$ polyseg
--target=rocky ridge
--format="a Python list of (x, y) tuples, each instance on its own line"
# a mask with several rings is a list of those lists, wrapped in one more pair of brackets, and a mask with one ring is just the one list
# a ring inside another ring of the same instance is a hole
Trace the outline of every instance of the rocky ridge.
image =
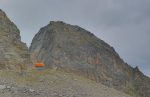
[[(32, 42), (29, 53), (28, 49), (25, 43), (21, 42), (20, 32), (14, 23), (10, 21), (4, 12), (0, 9), (0, 97), (114, 97), (131, 97), (129, 95), (140, 97), (148, 97), (150, 93), (150, 79), (142, 74), (137, 67), (133, 68), (123, 61), (111, 46), (110, 46), (102, 40), (99, 39), (91, 33), (87, 31), (80, 27), (67, 24), (60, 21), (57, 22), (53, 21), (45, 27), (41, 28), (41, 30), (37, 33)], [(32, 69), (25, 71), (27, 68), (31, 67), (30, 60), (30, 52), (33, 64), (40, 60), (45, 63), (46, 67), (43, 71), (34, 70)], [(18, 74), (18, 70), (26, 72), (22, 75)], [(123, 93), (115, 90), (115, 89), (125, 92)], [(125, 93), (130, 95), (124, 94)]]
[(6, 15), (1, 9), (0, 12), (0, 69), (7, 69), (12, 70), (25, 69), (27, 64), (29, 64), (30, 57), (28, 49), (25, 43), (21, 42), (20, 32), (14, 23), (10, 21), (8, 17)]
[(109, 87), (116, 88), (114, 89), (120, 90), (128, 94), (133, 95), (137, 97), (141, 96), (142, 97), (148, 97), (149, 94), (150, 96), (150, 79), (141, 73), (138, 69), (139, 68), (133, 68), (122, 60), (112, 47), (88, 31), (80, 27), (67, 24), (61, 21), (52, 21), (46, 26), (40, 29), (40, 30), (35, 36), (32, 41), (32, 43), (30, 47), (31, 57), (33, 63), (37, 62), (38, 60), (42, 60), (46, 65), (47, 68), (51, 68), (55, 69), (60, 70), (62, 69), (66, 71), (73, 72), (76, 74), (81, 75), (83, 76), (101, 83)]

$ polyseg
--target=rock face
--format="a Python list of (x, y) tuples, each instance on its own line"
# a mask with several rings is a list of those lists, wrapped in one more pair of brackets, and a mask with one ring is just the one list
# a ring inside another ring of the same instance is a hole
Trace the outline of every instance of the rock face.
[(20, 32), (14, 23), (9, 20), (5, 13), (1, 10), (0, 11), (0, 69), (11, 69), (16, 70), (21, 69), (25, 69), (26, 66), (24, 65), (28, 64), (29, 60), (29, 55), (30, 57), (28, 49), (25, 43), (21, 42)]
[(34, 63), (40, 60), (44, 62), (47, 68), (64, 69), (62, 70), (70, 71), (101, 83), (110, 87), (112, 87), (118, 90), (124, 91), (124, 92), (137, 97), (139, 96), (144, 97), (148, 97), (150, 94), (150, 79), (142, 74), (137, 68), (133, 68), (123, 61), (111, 46), (106, 43), (102, 40), (99, 39), (91, 33), (77, 26), (70, 25), (59, 21), (55, 22), (53, 21), (45, 27), (41, 28), (40, 30), (35, 36), (32, 41), (31, 47), (30, 48), (31, 56), (33, 63)]

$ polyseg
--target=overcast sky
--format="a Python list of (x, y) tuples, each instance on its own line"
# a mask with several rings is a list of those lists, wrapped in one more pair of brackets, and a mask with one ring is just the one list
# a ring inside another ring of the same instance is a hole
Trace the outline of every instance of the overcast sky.
[(7, 16), (17, 25), (21, 32), (22, 41), (26, 42), (29, 46), (34, 35), (38, 32), (40, 28), (48, 24), (49, 21), (60, 20), (73, 25), (78, 25), (93, 33), (98, 37), (105, 41), (115, 48), (115, 49), (124, 60), (126, 62), (134, 67), (139, 65), (140, 70), (150, 77), (150, 0), (0, 0), (0, 9), (6, 12)]

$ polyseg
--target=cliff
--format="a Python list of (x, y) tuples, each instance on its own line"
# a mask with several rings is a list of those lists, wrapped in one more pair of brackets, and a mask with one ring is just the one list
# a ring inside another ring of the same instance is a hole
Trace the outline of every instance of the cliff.
[(30, 48), (32, 62), (35, 63), (40, 60), (44, 62), (46, 66), (46, 68), (51, 68), (59, 70), (59, 69), (74, 73), (83, 76), (101, 83), (105, 85), (116, 89), (124, 92), (131, 95), (144, 97), (148, 97), (149, 94), (150, 96), (150, 79), (142, 74), (140, 71), (133, 68), (123, 61), (111, 46), (106, 43), (102, 40), (98, 38), (90, 32), (78, 26), (74, 26), (60, 21), (52, 21), (46, 26), (40, 29), (40, 30), (35, 36), (32, 41)]
[(30, 55), (27, 47), (25, 43), (21, 42), (20, 32), (14, 23), (10, 21), (8, 17), (6, 15), (1, 9), (0, 12), (0, 69), (16, 70), (21, 69), (25, 69), (28, 64), (30, 59)]

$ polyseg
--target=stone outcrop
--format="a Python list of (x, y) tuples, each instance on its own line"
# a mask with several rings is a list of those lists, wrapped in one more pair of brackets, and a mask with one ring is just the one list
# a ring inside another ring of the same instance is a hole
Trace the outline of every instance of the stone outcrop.
[(8, 17), (6, 15), (1, 9), (0, 12), (0, 69), (5, 69), (14, 70), (25, 69), (27, 64), (28, 64), (30, 59), (29, 58), (29, 52), (27, 47), (25, 43), (21, 42), (20, 32), (14, 23), (10, 21)]
[(60, 21), (54, 22), (56, 21), (52, 21), (46, 26), (40, 29), (40, 30), (35, 36), (32, 41), (32, 43), (30, 47), (31, 56), (33, 63), (34, 63), (40, 60), (44, 62), (47, 68), (49, 68), (62, 69), (66, 71), (70, 71), (80, 75), (84, 76), (108, 86), (123, 91), (128, 94), (133, 95), (137, 97), (140, 95), (142, 97), (148, 97), (150, 94), (150, 79), (142, 74), (137, 68), (133, 68), (123, 61), (111, 46), (106, 43), (102, 40), (97, 38), (96, 36), (80, 27), (67, 24)]

